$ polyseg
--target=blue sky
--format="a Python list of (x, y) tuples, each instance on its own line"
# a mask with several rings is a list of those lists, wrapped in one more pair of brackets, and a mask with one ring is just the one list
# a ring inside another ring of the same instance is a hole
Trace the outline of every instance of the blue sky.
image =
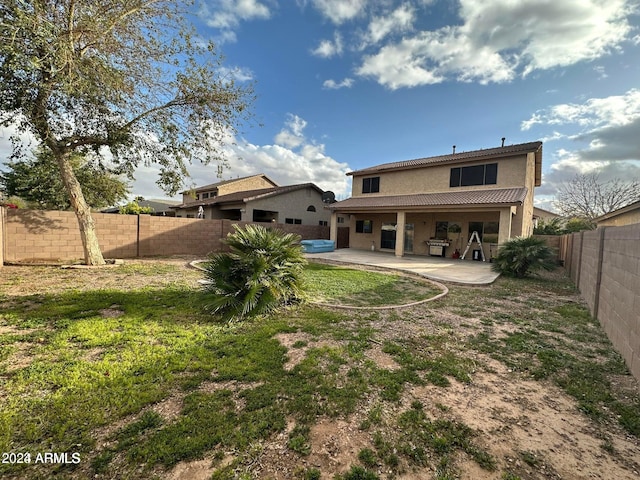
[[(225, 57), (225, 65), (239, 82), (253, 82), (257, 98), (253, 108), (255, 121), (242, 127), (225, 148), (231, 168), (223, 172), (224, 179), (263, 172), (282, 185), (311, 181), (343, 198), (350, 196), (351, 178), (344, 173), (377, 164), (450, 153), (454, 144), (457, 152), (499, 146), (503, 136), (508, 144), (543, 140), (543, 186), (536, 190), (536, 204), (548, 209), (556, 187), (578, 173), (599, 172), (602, 179), (640, 177), (640, 7), (636, 0), (405, 0), (199, 0), (196, 26), (200, 36), (214, 40)], [(153, 168), (140, 169), (132, 193), (152, 199), (166, 196), (154, 185)], [(216, 182), (216, 166), (193, 165), (191, 183), (198, 185)]]

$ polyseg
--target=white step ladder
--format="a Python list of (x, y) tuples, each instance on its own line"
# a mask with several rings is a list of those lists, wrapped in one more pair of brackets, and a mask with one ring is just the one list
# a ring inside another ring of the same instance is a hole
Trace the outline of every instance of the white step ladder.
[(464, 251), (464, 252), (460, 258), (462, 260), (464, 260), (467, 253), (468, 253), (469, 249), (475, 238), (476, 242), (477, 242), (480, 249), (482, 260), (484, 262), (486, 261), (482, 246), (478, 232), (479, 231), (473, 231), (469, 241)]

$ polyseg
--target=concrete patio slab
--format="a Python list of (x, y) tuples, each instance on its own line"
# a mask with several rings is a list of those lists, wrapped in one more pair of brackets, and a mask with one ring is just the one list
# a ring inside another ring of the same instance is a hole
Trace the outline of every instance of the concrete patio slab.
[(402, 257), (397, 257), (392, 253), (367, 251), (347, 248), (324, 253), (304, 254), (309, 260), (318, 259), (324, 259), (336, 262), (375, 266), (414, 273), (436, 281), (470, 285), (487, 285), (493, 283), (499, 275), (491, 270), (491, 263), (475, 261), (426, 256), (410, 255)]

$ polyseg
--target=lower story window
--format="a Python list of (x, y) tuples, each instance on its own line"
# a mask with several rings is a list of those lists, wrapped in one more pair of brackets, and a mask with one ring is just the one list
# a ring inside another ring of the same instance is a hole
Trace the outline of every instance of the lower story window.
[(373, 224), (371, 220), (357, 220), (356, 223), (356, 233), (372, 233), (373, 229)]
[(481, 242), (486, 243), (498, 243), (499, 222), (469, 222), (469, 240), (474, 231), (477, 231)]

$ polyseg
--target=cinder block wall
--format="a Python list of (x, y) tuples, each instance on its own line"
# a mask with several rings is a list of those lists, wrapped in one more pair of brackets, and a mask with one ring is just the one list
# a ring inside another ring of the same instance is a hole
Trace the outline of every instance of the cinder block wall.
[(573, 282), (577, 285), (579, 283), (579, 279), (581, 266), (581, 255), (583, 242), (583, 238), (582, 233), (572, 234), (573, 244), (571, 253), (569, 257), (570, 259), (570, 266), (571, 278)]
[(640, 224), (619, 227), (605, 227), (594, 231), (572, 234), (566, 243), (567, 247), (566, 257), (572, 261), (565, 262), (565, 267), (578, 287), (593, 316), (597, 318), (618, 352), (622, 355), (635, 378), (640, 380), (640, 249)]
[(0, 206), (0, 267), (1, 269), (4, 263), (4, 247), (5, 241), (4, 243), (5, 231), (5, 218), (6, 216), (4, 207)]
[(206, 255), (211, 252), (219, 251), (223, 233), (222, 220), (203, 220), (197, 219), (140, 215), (140, 248), (138, 256), (173, 255), (187, 254), (200, 255)]
[(608, 227), (604, 232), (603, 255), (600, 290), (597, 317), (617, 350), (621, 353), (636, 378), (640, 380), (640, 224), (621, 227)]
[[(227, 220), (208, 220), (142, 215), (126, 215), (93, 213), (101, 251), (106, 258), (129, 258), (166, 255), (189, 255), (204, 256), (212, 252), (222, 251), (226, 248), (222, 241), (233, 228), (233, 223), (246, 224)], [(76, 217), (73, 212), (24, 210), (11, 210), (6, 213), (4, 237), (5, 262), (74, 261), (83, 259), (84, 255)], [(265, 226), (299, 234), (304, 239), (329, 238), (329, 226), (274, 224), (264, 224)]]
[(582, 254), (579, 279), (577, 286), (592, 312), (594, 312), (597, 305), (598, 287), (598, 281), (600, 254), (600, 231), (591, 231), (583, 232), (582, 243)]

